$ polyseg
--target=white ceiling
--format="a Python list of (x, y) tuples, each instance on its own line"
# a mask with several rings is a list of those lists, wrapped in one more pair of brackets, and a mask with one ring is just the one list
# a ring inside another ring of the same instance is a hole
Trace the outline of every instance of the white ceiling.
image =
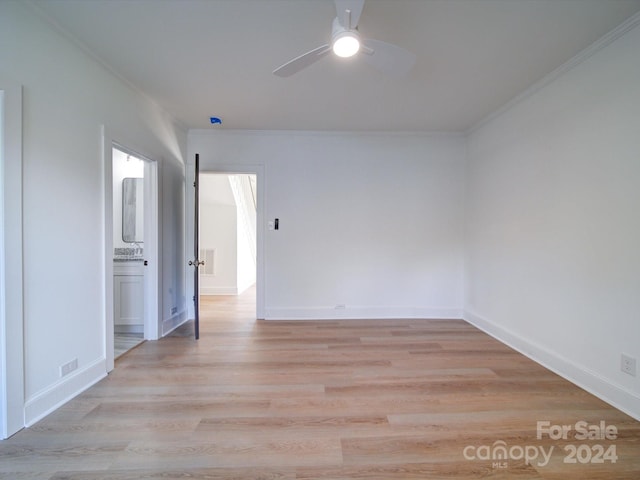
[[(271, 72), (286, 61), (328, 41), (335, 12), (333, 0), (32, 0), (32, 5), (114, 71), (160, 103), (187, 128), (340, 130), (355, 131), (465, 131), (640, 10), (640, 0), (367, 0), (358, 26), (362, 35), (402, 46), (417, 54), (417, 64), (407, 77), (399, 79), (387, 76), (367, 65), (330, 56), (289, 78), (276, 77)], [(211, 115), (223, 118), (223, 126), (211, 127), (208, 120)]]

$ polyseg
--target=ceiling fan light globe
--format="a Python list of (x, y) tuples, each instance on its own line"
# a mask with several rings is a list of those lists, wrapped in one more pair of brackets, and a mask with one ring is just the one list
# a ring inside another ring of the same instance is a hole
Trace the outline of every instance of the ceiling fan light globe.
[(350, 57), (354, 55), (358, 52), (360, 48), (360, 44), (359, 40), (356, 35), (350, 32), (344, 32), (343, 34), (336, 36), (333, 42), (332, 48), (335, 54), (340, 57), (346, 58)]

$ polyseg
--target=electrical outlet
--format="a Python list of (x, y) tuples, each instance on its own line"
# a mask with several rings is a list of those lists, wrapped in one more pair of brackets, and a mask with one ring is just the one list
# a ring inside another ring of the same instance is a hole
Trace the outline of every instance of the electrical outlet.
[(171, 316), (172, 315), (177, 313), (177, 307), (172, 307), (170, 311)]
[(78, 368), (78, 362), (77, 358), (73, 360), (64, 365), (60, 366), (60, 377), (63, 377), (67, 375)]
[(621, 356), (621, 371), (635, 377), (636, 375), (636, 359), (627, 355), (623, 354)]

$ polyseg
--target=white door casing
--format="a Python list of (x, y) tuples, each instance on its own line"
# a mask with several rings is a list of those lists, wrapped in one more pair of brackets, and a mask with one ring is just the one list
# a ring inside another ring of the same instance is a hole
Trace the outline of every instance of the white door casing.
[(139, 149), (129, 147), (134, 143), (113, 134), (108, 128), (103, 126), (103, 209), (104, 213), (103, 224), (103, 245), (104, 259), (103, 264), (104, 318), (106, 371), (110, 372), (114, 367), (114, 322), (113, 219), (113, 148), (121, 150), (145, 161), (144, 180), (144, 256), (146, 263), (144, 278), (144, 337), (148, 340), (158, 340), (161, 329), (161, 321), (159, 313), (159, 261), (158, 234), (159, 230), (158, 215), (158, 163)]
[(25, 426), (24, 372), (24, 361), (23, 268), (22, 213), (22, 86), (0, 77), (0, 193), (0, 274), (0, 439), (8, 438)]
[[(265, 181), (265, 166), (250, 164), (215, 164), (211, 163), (201, 155), (199, 169), (200, 174), (255, 174), (257, 183), (256, 233), (256, 318), (265, 319), (265, 288), (264, 243)], [(187, 195), (187, 232), (186, 245), (193, 245), (193, 214), (195, 207), (190, 195)], [(187, 298), (191, 298), (194, 293), (194, 286), (191, 282), (187, 287)], [(189, 302), (188, 317), (194, 318), (193, 304)], [(186, 279), (191, 277), (192, 267), (187, 267)], [(186, 181), (188, 186), (194, 181), (194, 177), (188, 177)]]

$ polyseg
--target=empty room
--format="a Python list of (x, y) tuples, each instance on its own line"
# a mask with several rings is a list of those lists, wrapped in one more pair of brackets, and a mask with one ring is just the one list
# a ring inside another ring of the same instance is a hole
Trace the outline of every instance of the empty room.
[[(49, 480), (200, 479), (408, 479), (413, 478), (640, 479), (640, 250), (640, 0), (0, 0), (0, 478)], [(124, 354), (117, 336), (136, 337)]]

